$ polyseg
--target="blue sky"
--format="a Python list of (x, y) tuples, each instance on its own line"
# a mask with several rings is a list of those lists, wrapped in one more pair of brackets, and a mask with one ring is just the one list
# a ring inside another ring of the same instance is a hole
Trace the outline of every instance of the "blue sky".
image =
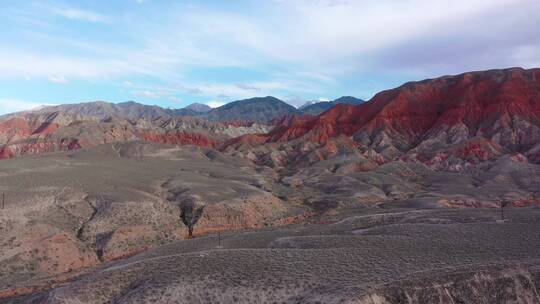
[(167, 107), (182, 107), (196, 101), (215, 106), (234, 100), (256, 96), (274, 95), (296, 106), (313, 99), (334, 99), (344, 94), (367, 99), (378, 91), (398, 86), (404, 82), (475, 70), (521, 66), (529, 68), (540, 66), (540, 35), (537, 24), (540, 19), (540, 0), (356, 0), (268, 0), (194, 1), (118, 0), (114, 1), (0, 1), (0, 114), (35, 107), (39, 105), (101, 100), (120, 102), (130, 100)]

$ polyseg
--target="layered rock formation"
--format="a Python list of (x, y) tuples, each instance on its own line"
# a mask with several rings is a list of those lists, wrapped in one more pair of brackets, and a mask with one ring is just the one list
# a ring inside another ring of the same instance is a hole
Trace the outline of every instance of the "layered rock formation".
[(400, 157), (407, 159), (417, 159), (437, 167), (447, 169), (487, 160), (502, 154), (519, 153), (532, 162), (537, 162), (540, 149), (540, 69), (525, 70), (518, 68), (465, 73), (457, 76), (447, 76), (435, 79), (409, 83), (397, 88), (379, 93), (366, 103), (358, 105), (338, 105), (319, 116), (313, 117), (294, 117), (264, 136), (254, 138), (249, 136), (231, 141), (223, 149), (237, 148), (239, 143), (246, 144), (251, 141), (255, 143), (290, 143), (294, 145), (297, 141), (314, 143), (321, 147), (341, 136), (352, 138), (362, 151), (373, 150), (387, 162)]
[[(43, 113), (29, 112), (10, 115), (0, 122), (0, 159), (6, 159), (22, 155), (61, 151), (69, 151), (86, 147), (90, 147), (106, 143), (137, 140), (144, 140), (159, 143), (213, 147), (229, 138), (250, 133), (267, 132), (272, 127), (247, 121), (211, 122), (203, 119), (186, 116), (166, 117), (160, 116), (154, 119), (142, 118), (135, 120), (128, 119), (134, 114), (126, 113), (127, 117), (109, 116), (112, 111), (100, 111), (101, 107), (108, 104), (98, 103), (95, 111), (90, 111), (90, 105), (86, 104), (63, 110), (62, 106), (53, 108), (60, 111)], [(82, 109), (82, 114), (75, 114), (78, 109)], [(138, 116), (145, 116), (139, 112)], [(151, 111), (148, 115), (154, 116)]]

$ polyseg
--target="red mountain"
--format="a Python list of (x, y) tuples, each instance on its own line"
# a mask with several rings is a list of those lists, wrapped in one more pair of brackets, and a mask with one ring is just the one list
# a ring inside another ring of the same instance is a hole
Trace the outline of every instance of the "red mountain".
[[(431, 159), (441, 153), (463, 158), (472, 155), (484, 160), (497, 151), (504, 152), (518, 152), (527, 156), (531, 161), (540, 162), (540, 69), (525, 70), (520, 68), (466, 73), (455, 76), (446, 76), (435, 79), (407, 83), (397, 88), (379, 93), (366, 103), (358, 105), (338, 105), (316, 117), (300, 117), (293, 121), (276, 128), (264, 137), (264, 142), (287, 142), (298, 139), (324, 145), (333, 138), (340, 136), (351, 137), (365, 149), (372, 148), (389, 160), (407, 153), (423, 159)], [(228, 144), (236, 145), (250, 141), (246, 138), (232, 141)], [(261, 137), (257, 137), (257, 142), (261, 142)]]

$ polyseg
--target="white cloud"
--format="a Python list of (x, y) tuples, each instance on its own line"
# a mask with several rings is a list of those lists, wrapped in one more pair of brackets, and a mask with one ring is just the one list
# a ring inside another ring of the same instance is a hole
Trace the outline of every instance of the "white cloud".
[[(161, 88), (141, 88), (128, 81), (121, 83), (143, 97), (172, 96), (182, 93), (202, 95), (212, 100), (224, 95), (236, 99), (265, 95), (326, 96), (325, 87), (356, 86), (353, 92), (374, 91), (364, 78), (359, 85), (350, 79), (383, 74), (404, 78), (433, 76), (467, 70), (520, 65), (527, 67), (540, 64), (540, 40), (536, 24), (540, 16), (540, 0), (413, 0), (403, 1), (381, 0), (348, 1), (340, 0), (297, 0), (261, 2), (262, 10), (245, 14), (222, 5), (217, 11), (203, 2), (168, 4), (154, 2), (147, 3), (150, 9), (141, 14), (127, 9), (114, 16), (112, 8), (109, 17), (92, 11), (66, 7), (53, 7), (50, 12), (66, 18), (91, 22), (106, 22), (115, 28), (105, 35), (93, 36), (52, 23), (50, 28), (25, 23), (23, 34), (35, 48), (0, 42), (0, 78), (42, 78), (51, 80), (96, 79), (104, 80), (119, 79), (142, 75), (153, 77)], [(190, 79), (191, 71), (229, 67), (256, 71), (264, 81), (245, 81), (212, 78), (205, 83)], [(43, 23), (52, 22), (38, 10), (25, 18)], [(350, 77), (345, 85), (341, 83), (342, 77)]]
[(283, 10), (290, 12), (274, 32), (275, 36), (266, 37), (262, 40), (277, 42), (269, 44), (267, 51), (279, 57), (291, 60), (314, 60), (321, 61), (332, 60), (393, 45), (420, 36), (434, 32), (447, 32), (449, 24), (461, 29), (477, 25), (469, 21), (479, 21), (496, 24), (497, 20), (490, 20), (489, 15), (494, 11), (504, 10), (509, 6), (517, 6), (521, 8), (528, 3), (535, 4), (533, 0), (474, 0), (439, 1), (427, 0), (393, 1), (315, 1), (301, 0), (281, 3)]
[(49, 10), (55, 14), (69, 19), (86, 21), (91, 22), (109, 22), (109, 17), (91, 11), (74, 8), (66, 8), (54, 7)]
[(172, 91), (180, 92), (190, 94), (205, 96), (214, 98), (222, 96), (226, 96), (232, 98), (239, 98), (237, 99), (248, 98), (258, 96), (270, 95), (274, 90), (287, 88), (287, 84), (280, 84), (273, 82), (254, 82), (252, 83), (233, 84), (221, 83), (184, 83), (171, 87)]
[(0, 99), (0, 115), (16, 112), (30, 110), (38, 108), (44, 105), (39, 103), (31, 102), (15, 99)]
[(63, 84), (68, 83), (68, 81), (64, 76), (58, 75), (54, 75), (56, 76), (50, 76), (49, 79), (51, 82), (56, 83)]
[(177, 103), (181, 103), (182, 101), (182, 99), (176, 96), (170, 96), (170, 99), (175, 102)]
[(37, 52), (21, 51), (14, 49), (0, 49), (0, 77), (44, 77), (48, 78), (52, 75), (62, 75), (62, 77), (67, 77), (71, 76), (84, 78), (107, 77), (137, 70), (136, 65), (130, 65), (126, 62), (117, 61), (113, 59), (89, 58), (72, 57), (57, 55), (51, 55), (41, 54)]
[(146, 90), (144, 91), (137, 91), (133, 92), (134, 95), (138, 97), (149, 98), (157, 98), (161, 96), (162, 95), (157, 92)]
[(187, 12), (187, 39), (197, 45), (210, 46), (209, 52), (214, 54), (213, 46), (229, 51), (229, 55), (254, 65), (262, 63), (277, 64), (283, 69), (283, 74), (313, 82), (335, 83), (336, 76), (364, 73), (385, 73), (430, 76), (467, 70), (520, 65), (530, 67), (530, 63), (539, 61), (540, 55), (528, 52), (516, 55), (514, 48), (530, 44), (540, 47), (540, 39), (536, 32), (536, 21), (540, 16), (540, 2), (535, 0), (432, 0), (386, 1), (376, 0), (354, 1), (319, 0), (280, 1), (266, 6), (264, 18), (207, 10), (193, 10)]
[[(180, 37), (187, 38), (194, 46), (205, 45), (210, 54), (219, 51), (212, 48), (219, 45), (219, 50), (230, 51), (229, 55), (255, 65), (262, 62), (292, 66), (285, 73), (295, 72), (299, 77), (313, 75), (319, 81), (331, 81), (342, 74), (396, 71), (409, 73), (427, 70), (433, 74), (445, 71), (434, 69), (445, 61), (446, 53), (454, 51), (453, 63), (443, 66), (448, 71), (465, 56), (470, 58), (463, 59), (459, 69), (464, 70), (493, 65), (526, 65), (525, 61), (514, 59), (511, 49), (532, 39), (537, 40), (534, 36), (535, 22), (540, 16), (540, 2), (533, 0), (425, 0), (391, 1), (369, 0), (363, 1), (305, 0), (275, 2), (265, 7), (265, 18), (259, 18), (227, 12), (217, 12), (209, 10), (190, 10), (180, 19), (186, 21), (179, 28), (183, 28), (190, 33), (181, 32)], [(422, 51), (426, 43), (431, 44), (425, 48), (430, 50), (429, 56), (418, 56), (412, 63), (418, 70), (411, 70), (407, 62), (395, 62), (394, 58), (402, 53), (414, 55), (414, 51)], [(497, 49), (506, 51), (492, 58), (488, 55)]]
[(524, 62), (526, 66), (540, 67), (540, 45), (525, 45), (521, 46), (515, 48), (511, 55), (516, 61), (520, 62)]
[(291, 83), (275, 81), (257, 81), (251, 82), (231, 84), (225, 83), (203, 83), (193, 82), (169, 83), (162, 85), (144, 85), (130, 83), (131, 92), (134, 96), (148, 98), (154, 98), (165, 97), (177, 102), (183, 101), (178, 95), (197, 95), (206, 97), (215, 102), (215, 100), (229, 100), (244, 99), (259, 96), (266, 96), (271, 95), (279, 98), (282, 96), (281, 91), (296, 91), (309, 92), (317, 89), (299, 82), (291, 81)]

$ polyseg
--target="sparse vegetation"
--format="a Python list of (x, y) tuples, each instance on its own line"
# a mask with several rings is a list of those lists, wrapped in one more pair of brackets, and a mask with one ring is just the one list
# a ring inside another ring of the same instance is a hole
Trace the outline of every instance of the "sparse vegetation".
[[(85, 303), (132, 302), (185, 303), (188, 296), (193, 301), (250, 303), (255, 297), (260, 302), (331, 303), (337, 299), (350, 299), (372, 287), (422, 275), (428, 270), (455, 269), (473, 270), (487, 263), (515, 263), (539, 258), (537, 234), (523, 232), (539, 230), (539, 210), (516, 208), (504, 215), (511, 220), (508, 225), (495, 225), (500, 215), (496, 198), (504, 188), (515, 188), (514, 196), (523, 196), (530, 191), (513, 177), (517, 169), (508, 163), (479, 170), (474, 177), (464, 173), (436, 172), (414, 163), (392, 162), (366, 172), (331, 170), (354, 159), (346, 157), (321, 162), (315, 167), (302, 169), (278, 182), (276, 172), (216, 151), (190, 147), (160, 146), (133, 142), (116, 144), (113, 151), (104, 146), (71, 154), (55, 154), (7, 161), (0, 183), (9, 190), (9, 199), (17, 202), (17, 209), (8, 204), (0, 216), (0, 290), (43, 283), (45, 279), (55, 282), (57, 275), (78, 275), (82, 269), (89, 274), (53, 291), (66, 299), (76, 298)], [(491, 208), (476, 210), (430, 209), (449, 196), (455, 207), (480, 202)], [(188, 242), (180, 241), (180, 232), (197, 237)], [(482, 202), (482, 196), (494, 192), (494, 199)], [(538, 170), (536, 165), (524, 163), (522, 167)], [(245, 233), (230, 230), (261, 228)], [(178, 298), (174, 290), (181, 290), (185, 298)], [(104, 261), (107, 269), (95, 267)], [(89, 199), (97, 194), (106, 198)], [(222, 237), (214, 233), (225, 230)]]
[(180, 218), (182, 222), (188, 229), (188, 237), (191, 238), (193, 237), (193, 231), (194, 227), (202, 216), (204, 211), (205, 206), (198, 202), (194, 200), (189, 200), (184, 203), (181, 207), (181, 211)]
[[(170, 303), (396, 303), (408, 303), (403, 295), (408, 295), (421, 303), (432, 303), (430, 295), (440, 294), (458, 303), (502, 303), (508, 298), (519, 299), (538, 296), (528, 291), (540, 287), (531, 278), (538, 275), (537, 268), (526, 266), (540, 259), (540, 253), (537, 249), (540, 235), (522, 233), (539, 229), (540, 209), (515, 209), (507, 215), (511, 220), (511, 225), (498, 225), (493, 221), (499, 218), (499, 210), (447, 210), (395, 211), (387, 210), (383, 213), (363, 213), (347, 216), (334, 224), (267, 228), (258, 231), (227, 233), (223, 240), (224, 250), (214, 250), (215, 236), (204, 237), (173, 243), (116, 263), (97, 271), (51, 293), (65, 300), (79, 299), (84, 303)], [(475, 287), (474, 293), (467, 293), (471, 284)], [(491, 293), (500, 287), (500, 293)], [(504, 235), (504, 240), (497, 236)]]

